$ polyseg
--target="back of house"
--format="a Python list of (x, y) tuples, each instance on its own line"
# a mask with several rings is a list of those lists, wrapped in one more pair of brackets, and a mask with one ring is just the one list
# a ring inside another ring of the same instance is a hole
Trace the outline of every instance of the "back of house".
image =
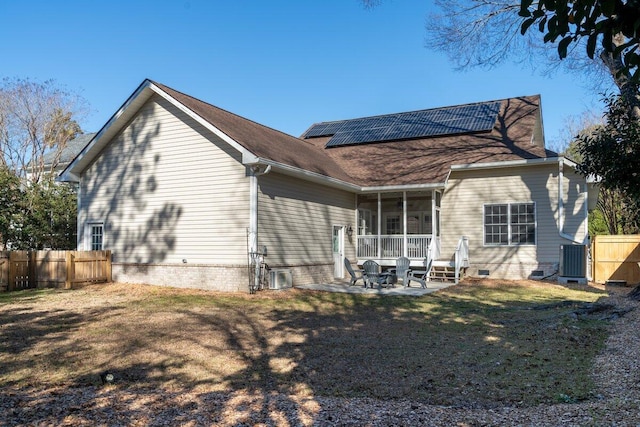
[(344, 259), (360, 264), (369, 258), (391, 267), (399, 256), (409, 257), (413, 265), (421, 265), (430, 254), (445, 262), (452, 260), (460, 239), (465, 235), (469, 250), (467, 275), (514, 278), (548, 276), (558, 269), (560, 245), (586, 243), (587, 233), (588, 186), (573, 162), (545, 149), (539, 96), (535, 96), (313, 124), (299, 139), (234, 114), (150, 80), (145, 80), (64, 170), (60, 179), (79, 182), (78, 249), (111, 249), (114, 280), (222, 290), (247, 290), (253, 278), (256, 253), (262, 255), (272, 270), (288, 275), (294, 284), (341, 280), (345, 278)]

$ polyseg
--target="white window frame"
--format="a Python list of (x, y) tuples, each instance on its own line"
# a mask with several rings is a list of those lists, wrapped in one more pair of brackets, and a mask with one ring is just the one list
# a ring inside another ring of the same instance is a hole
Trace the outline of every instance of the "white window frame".
[[(488, 247), (522, 246), (537, 246), (537, 233), (538, 229), (537, 222), (537, 207), (535, 202), (507, 202), (505, 203), (487, 203), (482, 206), (483, 229), (483, 246)], [(533, 205), (533, 211), (534, 241), (532, 242), (521, 243), (513, 241), (513, 230), (512, 225), (519, 225), (517, 224), (512, 224), (511, 217), (511, 208), (516, 205)], [(487, 238), (486, 207), (491, 206), (502, 206), (507, 206), (507, 243), (487, 243)]]
[[(86, 250), (104, 250), (105, 236), (105, 232), (104, 221), (92, 221), (85, 224), (85, 245)], [(94, 228), (96, 228), (99, 227), (101, 231), (101, 244), (99, 249), (94, 248), (94, 243), (93, 239), (94, 235)]]
[[(403, 235), (403, 227), (404, 225), (403, 220), (403, 216), (402, 212), (389, 212), (389, 213), (383, 213), (384, 221), (383, 225), (384, 229), (384, 235)], [(397, 223), (398, 228), (396, 233), (390, 233), (389, 224), (389, 219)]]

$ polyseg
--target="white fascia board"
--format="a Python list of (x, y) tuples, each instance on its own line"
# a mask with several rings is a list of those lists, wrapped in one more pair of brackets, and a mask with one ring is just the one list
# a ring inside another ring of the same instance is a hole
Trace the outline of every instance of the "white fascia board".
[(161, 89), (152, 83), (151, 82), (150, 88), (154, 91), (197, 122), (213, 133), (232, 147), (242, 154), (243, 160), (246, 156), (249, 159), (255, 159), (256, 156), (236, 141), (212, 124), (188, 108)]
[(557, 164), (559, 161), (564, 163), (569, 162), (568, 166), (574, 165), (576, 164), (562, 157), (553, 157), (549, 158), (528, 159), (507, 161), (480, 163), (451, 165), (451, 171), (471, 170), (480, 169), (493, 169), (528, 166), (533, 166), (545, 164)]
[(445, 182), (448, 183), (451, 173), (455, 171), (478, 170), (495, 169), (519, 167), (537, 166), (547, 164), (556, 164), (560, 163), (568, 166), (574, 169), (578, 166), (576, 163), (564, 157), (560, 156), (558, 157), (554, 157), (505, 161), (481, 163), (463, 164), (451, 165)]
[[(120, 130), (118, 123), (124, 124), (121, 119), (126, 116), (125, 123), (129, 119), (127, 113), (133, 114), (130, 109), (136, 101), (145, 101), (151, 96), (151, 92), (147, 90), (151, 84), (150, 80), (146, 79), (107, 122), (93, 138), (89, 144), (83, 148), (61, 173), (58, 180), (62, 181), (79, 182), (79, 175), (84, 169), (94, 158), (100, 152), (115, 133)], [(141, 95), (144, 98), (140, 99)]]
[(563, 156), (553, 157), (504, 161), (481, 163), (451, 165), (451, 171), (455, 171), (477, 169), (492, 169), (516, 167), (531, 166), (535, 166), (545, 164), (556, 164), (560, 162), (569, 167), (576, 169), (578, 164)]
[(58, 175), (55, 179), (56, 182), (66, 182), (79, 183), (80, 179), (76, 174), (69, 172)]
[(378, 193), (404, 191), (436, 190), (445, 188), (445, 183), (430, 183), (426, 184), (421, 184), (399, 185), (382, 186), (362, 187), (360, 191), (363, 193)]
[(286, 175), (293, 176), (309, 181), (349, 191), (357, 192), (361, 190), (361, 187), (353, 184), (324, 175), (281, 163), (266, 159), (259, 158), (254, 156), (255, 161), (245, 162), (243, 157), (243, 164), (248, 166), (255, 165), (262, 165), (271, 166), (272, 170), (277, 171)]
[(578, 164), (575, 162), (565, 157), (561, 156), (560, 158), (564, 164), (564, 165), (573, 168), (575, 171), (577, 168)]
[(59, 180), (77, 182), (78, 176), (84, 169), (120, 129), (134, 114), (138, 110), (130, 111), (132, 104), (137, 102), (141, 105), (155, 93), (162, 97), (209, 130), (242, 154), (243, 158), (249, 161), (257, 159), (254, 155), (219, 129), (186, 107), (157, 86), (147, 79), (138, 88), (127, 100), (94, 137), (92, 141), (87, 145), (65, 169), (60, 175)]
[(293, 176), (309, 181), (348, 191), (359, 193), (371, 193), (401, 191), (413, 191), (441, 189), (445, 187), (444, 183), (423, 184), (403, 185), (387, 186), (365, 187), (350, 183), (313, 172), (265, 159), (255, 158), (256, 161), (243, 163), (248, 166), (257, 165), (262, 165), (271, 166), (272, 170), (286, 175)]

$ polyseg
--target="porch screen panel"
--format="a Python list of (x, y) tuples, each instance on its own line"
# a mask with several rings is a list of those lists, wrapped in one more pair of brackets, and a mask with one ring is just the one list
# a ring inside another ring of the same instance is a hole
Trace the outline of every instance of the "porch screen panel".
[(402, 224), (400, 215), (390, 215), (386, 217), (386, 234), (402, 234)]
[(377, 227), (376, 214), (368, 209), (358, 209), (358, 235), (369, 235), (377, 233)]
[(408, 214), (407, 219), (407, 233), (410, 234), (420, 234), (420, 215), (418, 214)]

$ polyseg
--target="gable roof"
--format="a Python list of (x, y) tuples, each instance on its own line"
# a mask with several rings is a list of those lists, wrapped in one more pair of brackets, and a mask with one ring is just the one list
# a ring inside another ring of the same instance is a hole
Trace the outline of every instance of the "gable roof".
[(207, 103), (161, 84), (153, 82), (154, 84), (182, 104), (230, 137), (248, 151), (260, 159), (266, 160), (312, 172), (347, 182), (351, 181), (351, 177), (329, 156), (315, 145), (298, 138), (255, 122)]
[[(444, 187), (451, 170), (467, 165), (515, 163), (528, 164), (558, 158), (558, 154), (545, 149), (539, 96), (530, 96), (412, 112), (323, 123), (312, 125), (300, 139), (237, 115), (161, 84), (146, 79), (63, 171), (61, 180), (78, 180), (78, 176), (153, 95), (162, 96), (239, 151), (244, 165), (261, 164), (271, 166), (283, 173), (355, 191), (365, 191), (379, 189)], [(338, 144), (327, 144), (345, 125), (347, 130), (362, 129), (362, 125), (381, 119), (391, 123), (383, 137), (372, 138), (369, 134), (342, 132)], [(430, 122), (427, 130), (412, 133), (416, 123), (411, 123), (411, 118), (418, 118), (417, 128), (429, 118)], [(402, 120), (400, 133), (391, 132), (398, 120)], [(445, 120), (439, 123), (434, 118), (444, 112)], [(463, 122), (454, 114), (463, 114)]]
[[(498, 103), (499, 109), (489, 129), (473, 129), (466, 132), (453, 131), (432, 136), (421, 136), (414, 138), (350, 144), (346, 143), (325, 149), (326, 153), (345, 169), (349, 170), (357, 183), (366, 187), (395, 186), (404, 186), (419, 183), (445, 183), (452, 166), (501, 162), (527, 161), (538, 159), (558, 158), (558, 154), (545, 149), (542, 131), (539, 96), (527, 96), (489, 102)], [(331, 141), (332, 135), (305, 138), (319, 147), (323, 147)], [(314, 124), (303, 136), (313, 134)]]
[(168, 100), (242, 153), (244, 164), (265, 164), (281, 168), (286, 173), (303, 175), (308, 179), (330, 179), (334, 185), (353, 186), (351, 177), (331, 158), (325, 152), (314, 145), (300, 139), (257, 123), (219, 108), (166, 86), (146, 79), (102, 128), (95, 137), (73, 160), (61, 174), (61, 181), (77, 181), (79, 175), (93, 160), (117, 133), (124, 127), (151, 96), (157, 94)]

